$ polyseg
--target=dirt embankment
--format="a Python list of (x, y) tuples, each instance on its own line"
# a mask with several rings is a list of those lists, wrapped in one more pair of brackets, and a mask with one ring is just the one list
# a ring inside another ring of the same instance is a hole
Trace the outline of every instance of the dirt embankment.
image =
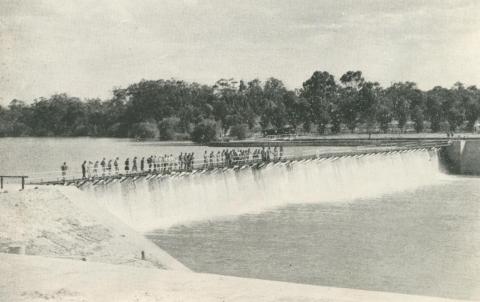
[(0, 193), (0, 252), (7, 253), (34, 255), (118, 264), (124, 264), (137, 266), (184, 270), (189, 270), (154, 244), (124, 224), (92, 200), (82, 198), (84, 193), (75, 188), (65, 187), (41, 187), (37, 189), (32, 188), (19, 192)]

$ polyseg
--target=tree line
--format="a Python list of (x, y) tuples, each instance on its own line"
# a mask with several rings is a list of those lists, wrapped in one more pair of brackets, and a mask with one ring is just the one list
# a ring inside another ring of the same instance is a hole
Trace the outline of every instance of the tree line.
[(209, 141), (219, 136), (228, 135), (241, 139), (250, 133), (256, 133), (267, 130), (280, 133), (287, 127), (296, 131), (324, 134), (348, 132), (365, 132), (370, 133), (396, 131), (403, 132), (410, 128), (417, 132), (428, 131), (432, 132), (465, 130), (473, 131), (480, 112), (480, 91), (474, 86), (466, 87), (461, 83), (455, 83), (452, 88), (435, 87), (427, 91), (421, 91), (414, 82), (396, 82), (385, 88), (378, 83), (365, 80), (361, 71), (348, 71), (337, 80), (329, 72), (317, 71), (298, 89), (288, 90), (280, 79), (270, 78), (263, 82), (257, 79), (250, 81), (236, 81), (232, 79), (221, 79), (213, 85), (204, 85), (177, 80), (143, 80), (123, 88), (114, 88), (112, 97), (106, 100), (90, 99), (85, 100), (65, 94), (56, 94), (47, 98), (41, 97), (28, 103), (15, 99), (6, 107), (0, 107), (0, 136), (78, 136), (156, 138), (167, 140), (191, 139), (200, 142)]

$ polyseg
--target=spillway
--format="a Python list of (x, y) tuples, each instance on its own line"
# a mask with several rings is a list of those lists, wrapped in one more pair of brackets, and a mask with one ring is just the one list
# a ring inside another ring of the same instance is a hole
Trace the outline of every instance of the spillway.
[(179, 223), (264, 211), (272, 208), (294, 203), (342, 202), (363, 198), (368, 198), (405, 190), (410, 190), (433, 183), (443, 176), (437, 151), (425, 149), (314, 159), (281, 163), (271, 163), (259, 169), (247, 167), (239, 170), (219, 169), (202, 173), (187, 174), (179, 176), (158, 176), (148, 179), (144, 177), (133, 180), (96, 185), (87, 185), (82, 188), (88, 197), (96, 199), (112, 213), (134, 228), (140, 231), (147, 231), (159, 228), (166, 228)]

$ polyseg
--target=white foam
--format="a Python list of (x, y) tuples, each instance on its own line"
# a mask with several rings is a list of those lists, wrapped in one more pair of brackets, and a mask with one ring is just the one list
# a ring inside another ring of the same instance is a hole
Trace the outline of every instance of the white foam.
[(288, 165), (268, 165), (261, 169), (228, 170), (221, 173), (199, 174), (191, 174), (186, 177), (141, 179), (135, 182), (113, 183), (96, 186), (87, 186), (83, 189), (89, 196), (97, 199), (112, 213), (137, 230), (146, 231), (158, 228), (164, 228), (180, 223), (262, 211), (292, 203), (311, 203), (352, 201), (358, 198), (374, 197), (397, 191), (408, 190), (434, 183), (443, 175), (440, 170), (438, 157), (436, 151), (417, 151), (405, 153), (387, 154), (365, 157), (342, 157), (335, 160), (300, 162)]

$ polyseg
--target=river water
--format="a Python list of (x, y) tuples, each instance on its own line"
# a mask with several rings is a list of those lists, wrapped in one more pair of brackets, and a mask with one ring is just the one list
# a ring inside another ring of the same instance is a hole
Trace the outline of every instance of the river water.
[[(449, 176), (440, 171), (437, 157), (430, 152), (412, 153), (296, 164), (292, 167), (274, 167), (257, 171), (228, 172), (221, 174), (118, 184), (84, 188), (90, 199), (96, 198), (112, 212), (131, 226), (141, 230), (145, 227), (156, 230), (148, 232), (148, 237), (194, 271), (275, 280), (331, 286), (475, 300), (480, 298), (480, 178)], [(154, 154), (189, 152), (202, 153), (206, 147), (112, 139), (78, 139), (0, 138), (0, 174), (56, 173), (62, 161), (67, 161), (72, 167), (79, 166), (84, 159), (100, 159), (106, 157), (148, 156)], [(312, 152), (309, 147), (288, 149), (289, 153)], [(342, 148), (322, 148), (322, 152), (337, 150)]]
[(361, 199), (345, 202), (289, 205), (258, 214), (247, 214), (220, 220), (212, 220), (191, 224), (179, 225), (150, 233), (149, 237), (181, 262), (195, 271), (255, 278), (351, 288), (466, 299), (480, 299), (480, 178), (448, 177), (439, 183), (414, 190), (381, 196), (377, 198)]
[[(33, 179), (54, 179), (61, 176), (60, 167), (65, 161), (69, 167), (68, 177), (81, 176), (81, 165), (84, 160), (100, 161), (104, 158), (109, 159), (120, 158), (121, 164), (128, 156), (131, 160), (134, 156), (141, 157), (147, 157), (153, 155), (171, 154), (176, 157), (182, 152), (194, 152), (196, 161), (202, 161), (203, 151), (222, 150), (222, 148), (212, 148), (196, 145), (189, 142), (183, 142), (137, 141), (129, 139), (99, 138), (0, 138), (0, 175), (26, 175)], [(284, 155), (300, 155), (315, 152), (311, 147), (286, 147)], [(347, 149), (344, 147), (321, 147), (322, 152), (328, 152)], [(359, 147), (353, 149), (363, 149)]]

